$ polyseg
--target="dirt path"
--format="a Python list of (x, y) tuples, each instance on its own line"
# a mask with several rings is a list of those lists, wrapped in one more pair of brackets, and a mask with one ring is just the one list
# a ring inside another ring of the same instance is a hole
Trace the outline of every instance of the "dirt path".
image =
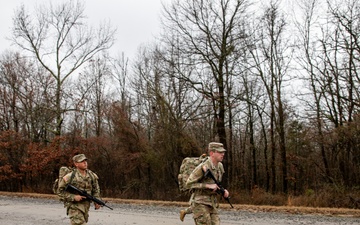
[[(133, 201), (133, 204), (113, 200), (108, 204), (115, 209), (111, 210), (104, 208), (97, 210), (91, 209), (89, 225), (172, 225), (193, 225), (192, 215), (187, 215), (184, 222), (180, 222), (178, 211), (183, 207), (173, 203), (164, 203), (158, 204), (154, 201)], [(6, 195), (0, 192), (0, 224), (15, 225), (47, 225), (51, 224), (56, 225), (69, 224), (69, 220), (65, 214), (65, 210), (60, 202), (52, 197), (44, 198), (39, 198), (39, 196), (31, 197), (20, 197), (17, 195)], [(360, 217), (344, 213), (340, 216), (336, 216), (313, 214), (296, 214), (280, 212), (268, 212), (272, 210), (265, 212), (260, 208), (256, 209), (249, 206), (245, 209), (222, 209), (220, 213), (221, 217), (222, 225), (276, 225), (295, 225), (299, 224), (304, 225), (310, 224), (321, 225), (351, 225), (360, 224)], [(350, 210), (352, 214), (358, 213), (358, 209), (354, 211)]]

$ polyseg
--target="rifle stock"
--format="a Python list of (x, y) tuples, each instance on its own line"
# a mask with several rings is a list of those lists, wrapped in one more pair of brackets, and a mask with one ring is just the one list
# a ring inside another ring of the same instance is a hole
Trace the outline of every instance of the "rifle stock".
[(216, 179), (212, 173), (209, 169), (207, 169), (204, 176), (207, 177), (211, 178), (219, 188), (216, 192), (219, 194), (221, 194), (224, 199), (230, 204), (231, 208), (234, 208), (230, 201), (230, 197), (224, 197), (225, 189)]
[(67, 191), (72, 192), (76, 192), (80, 195), (83, 196), (99, 205), (104, 206), (112, 210), (114, 209), (106, 205), (106, 203), (99, 199), (87, 193), (86, 191), (78, 189), (78, 188), (70, 184), (68, 184), (65, 189)]

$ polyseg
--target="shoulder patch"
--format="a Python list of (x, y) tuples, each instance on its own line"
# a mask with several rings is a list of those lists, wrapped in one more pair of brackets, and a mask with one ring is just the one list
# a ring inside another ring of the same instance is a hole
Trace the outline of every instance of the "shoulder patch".
[(63, 177), (63, 179), (66, 183), (67, 182), (70, 180), (71, 174), (72, 173), (69, 173), (67, 174)]

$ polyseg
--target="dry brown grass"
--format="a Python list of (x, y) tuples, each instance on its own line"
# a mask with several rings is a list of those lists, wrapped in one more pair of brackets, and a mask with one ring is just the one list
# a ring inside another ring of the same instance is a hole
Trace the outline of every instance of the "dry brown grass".
[[(278, 212), (294, 214), (313, 214), (333, 216), (352, 217), (360, 217), (360, 209), (337, 208), (315, 207), (292, 206), (291, 203), (292, 200), (290, 199), (287, 206), (282, 206), (258, 205), (237, 204), (233, 204), (234, 208), (232, 210), (229, 205), (224, 203), (220, 206), (223, 210), (240, 211), (242, 210), (256, 212)], [(104, 198), (104, 200), (111, 203), (132, 204), (148, 205), (171, 206), (175, 206), (184, 207), (188, 206), (188, 202), (167, 201), (145, 200), (122, 199), (116, 198)], [(0, 195), (5, 196), (28, 197), (32, 198), (36, 198), (57, 199), (57, 196), (52, 194), (25, 193), (14, 192), (0, 192)]]

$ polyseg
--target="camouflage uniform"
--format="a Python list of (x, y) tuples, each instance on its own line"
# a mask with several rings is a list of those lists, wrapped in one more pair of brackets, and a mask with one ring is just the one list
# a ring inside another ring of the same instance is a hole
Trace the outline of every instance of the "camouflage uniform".
[[(69, 216), (72, 225), (83, 225), (88, 222), (90, 203), (92, 203), (88, 200), (83, 200), (78, 202), (73, 199), (76, 193), (72, 193), (65, 191), (65, 187), (70, 181), (72, 174), (72, 172), (65, 175), (59, 184), (59, 190), (60, 192), (59, 197), (64, 199), (65, 204), (64, 205), (67, 209), (67, 215)], [(93, 172), (89, 170), (86, 170), (86, 174), (84, 177), (76, 168), (75, 174), (71, 182), (71, 184), (81, 190), (85, 190), (86, 192), (99, 199), (100, 199), (100, 190), (98, 182), (98, 176)]]
[[(193, 210), (193, 217), (196, 225), (220, 225), (220, 220), (217, 208), (218, 208), (217, 195), (214, 191), (205, 187), (206, 184), (214, 184), (215, 182), (210, 178), (205, 178), (203, 168), (204, 166), (211, 171), (216, 179), (221, 182), (224, 173), (224, 169), (222, 164), (220, 161), (217, 166), (214, 166), (210, 158), (198, 166), (197, 166), (191, 174), (188, 179), (186, 185), (190, 188), (194, 190), (191, 202)], [(209, 150), (211, 150), (212, 145), (223, 145), (220, 143), (215, 143), (213, 142), (209, 144)], [(226, 151), (222, 147), (217, 150), (220, 152)]]
[(194, 212), (193, 211), (191, 201), (193, 195), (192, 191), (189, 190), (186, 185), (187, 180), (191, 173), (196, 167), (198, 165), (205, 161), (209, 158), (206, 154), (202, 154), (199, 158), (193, 157), (188, 157), (184, 159), (180, 168), (180, 173), (178, 176), (179, 184), (179, 188), (181, 192), (184, 192), (191, 193), (190, 202), (189, 200), (189, 205), (190, 206), (185, 209), (180, 210), (180, 220), (183, 221), (186, 214), (190, 214)]

